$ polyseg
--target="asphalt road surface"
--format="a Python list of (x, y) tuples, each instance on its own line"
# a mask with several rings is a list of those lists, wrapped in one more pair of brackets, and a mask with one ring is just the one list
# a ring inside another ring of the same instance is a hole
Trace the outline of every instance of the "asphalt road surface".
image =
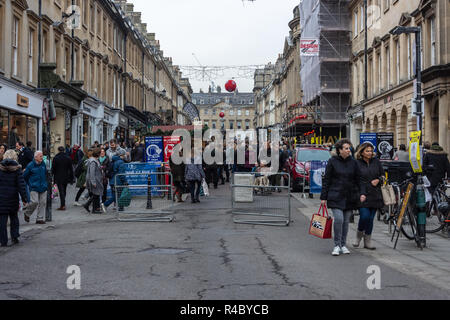
[[(380, 299), (384, 300), (401, 299), (450, 299), (450, 292), (393, 269), (362, 253), (363, 249), (355, 250), (350, 247), (352, 255), (331, 257), (332, 241), (319, 239), (308, 235), (309, 220), (295, 209), (304, 205), (293, 198), (292, 223), (289, 227), (277, 227), (237, 224), (233, 223), (230, 205), (228, 186), (220, 186), (220, 190), (212, 190), (212, 196), (198, 204), (185, 203), (177, 208), (175, 223), (118, 222), (113, 215), (107, 220), (95, 220), (95, 215), (90, 222), (64, 224), (57, 228), (30, 232), (24, 235), (21, 244), (0, 252), (0, 299), (185, 299), (204, 300), (213, 299), (234, 300), (255, 299), (259, 300), (342, 299)], [(81, 290), (69, 290), (67, 286), (67, 268), (72, 265), (79, 266), (81, 273)], [(381, 272), (381, 289), (369, 290), (367, 284), (369, 266), (377, 265)]]

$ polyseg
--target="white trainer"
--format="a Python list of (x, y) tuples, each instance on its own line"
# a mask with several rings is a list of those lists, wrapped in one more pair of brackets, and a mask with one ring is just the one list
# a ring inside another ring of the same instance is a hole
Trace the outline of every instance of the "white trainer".
[(76, 206), (81, 207), (81, 204), (79, 202), (75, 201), (73, 205)]
[(104, 204), (102, 202), (101, 204), (101, 208), (104, 214), (105, 212), (106, 214), (106, 209)]
[(334, 248), (332, 252), (332, 255), (335, 256), (339, 256), (340, 254), (340, 248), (341, 247), (338, 246), (334, 247)]
[(349, 249), (345, 246), (341, 247), (341, 252), (344, 254), (350, 254), (350, 253)]

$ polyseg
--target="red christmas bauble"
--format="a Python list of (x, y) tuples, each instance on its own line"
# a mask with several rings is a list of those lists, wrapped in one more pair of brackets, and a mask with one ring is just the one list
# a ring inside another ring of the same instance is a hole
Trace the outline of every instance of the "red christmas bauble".
[(229, 92), (233, 92), (235, 91), (237, 86), (235, 81), (233, 80), (229, 80), (225, 85), (225, 89)]
[(222, 118), (225, 116), (224, 112), (222, 112), (218, 115)]

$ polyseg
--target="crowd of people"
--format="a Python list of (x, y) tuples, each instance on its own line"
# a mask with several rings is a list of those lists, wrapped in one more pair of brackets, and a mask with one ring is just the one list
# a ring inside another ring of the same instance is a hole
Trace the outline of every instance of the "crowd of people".
[[(145, 146), (141, 143), (136, 143), (131, 149), (113, 139), (102, 144), (96, 142), (89, 148), (83, 150), (77, 145), (58, 148), (58, 153), (49, 164), (42, 151), (33, 151), (31, 143), (16, 142), (16, 150), (8, 150), (7, 145), (0, 145), (0, 201), (4, 205), (0, 206), (0, 245), (6, 247), (8, 240), (6, 227), (9, 216), (12, 243), (18, 243), (19, 233), (18, 211), (21, 199), (24, 210), (24, 220), (28, 223), (35, 212), (36, 224), (45, 224), (45, 214), (49, 181), (47, 173), (51, 171), (52, 179), (58, 190), (60, 205), (58, 211), (67, 211), (66, 202), (67, 188), (69, 184), (76, 184), (77, 191), (74, 206), (84, 207), (87, 212), (95, 214), (105, 213), (110, 205), (117, 202), (115, 189), (116, 175), (125, 173), (125, 162), (144, 162)], [(358, 247), (364, 238), (364, 248), (374, 250), (371, 239), (376, 211), (384, 205), (381, 193), (384, 171), (379, 160), (374, 156), (375, 152), (372, 143), (363, 143), (355, 149), (349, 140), (343, 139), (336, 143), (326, 169), (320, 199), (332, 210), (334, 218), (334, 242), (333, 255), (350, 254), (346, 242), (350, 218), (353, 210), (359, 210), (360, 218), (354, 246)], [(209, 189), (211, 184), (216, 190), (220, 181), (222, 185), (230, 181), (230, 174), (236, 172), (256, 172), (258, 184), (264, 186), (276, 186), (287, 185), (288, 180), (281, 181), (283, 174), (288, 178), (289, 166), (289, 159), (293, 154), (293, 148), (286, 142), (272, 145), (270, 141), (257, 150), (247, 141), (234, 142), (234, 147), (223, 146), (223, 161), (206, 164), (201, 154), (195, 156), (202, 159), (195, 159), (193, 147), (190, 159), (178, 165), (170, 159), (170, 165), (175, 191), (174, 201), (183, 202), (182, 194), (190, 193), (192, 203), (198, 203), (203, 181)], [(447, 153), (436, 143), (425, 142), (423, 166), (433, 165), (433, 169), (428, 176), (431, 184), (432, 193), (445, 176), (450, 176), (450, 166)], [(394, 155), (394, 161), (409, 161), (409, 156), (404, 144)], [(274, 174), (267, 169), (271, 167), (270, 158), (275, 151), (279, 153), (278, 171)], [(244, 152), (244, 161), (240, 163), (238, 157), (242, 148)], [(85, 203), (81, 204), (81, 197), (86, 190)], [(234, 153), (233, 164), (229, 163), (232, 149)], [(108, 185), (111, 189), (111, 197), (107, 197)], [(216, 142), (212, 139), (203, 149)], [(119, 211), (124, 211), (119, 202)], [(212, 156), (216, 155), (212, 145)]]

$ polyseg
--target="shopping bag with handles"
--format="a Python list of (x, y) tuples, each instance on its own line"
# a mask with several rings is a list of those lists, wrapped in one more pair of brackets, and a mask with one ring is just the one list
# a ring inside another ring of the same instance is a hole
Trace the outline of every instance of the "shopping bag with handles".
[(322, 239), (330, 239), (332, 236), (332, 229), (333, 219), (328, 213), (326, 205), (321, 205), (317, 214), (314, 214), (311, 220), (309, 231), (309, 234), (318, 237)]

